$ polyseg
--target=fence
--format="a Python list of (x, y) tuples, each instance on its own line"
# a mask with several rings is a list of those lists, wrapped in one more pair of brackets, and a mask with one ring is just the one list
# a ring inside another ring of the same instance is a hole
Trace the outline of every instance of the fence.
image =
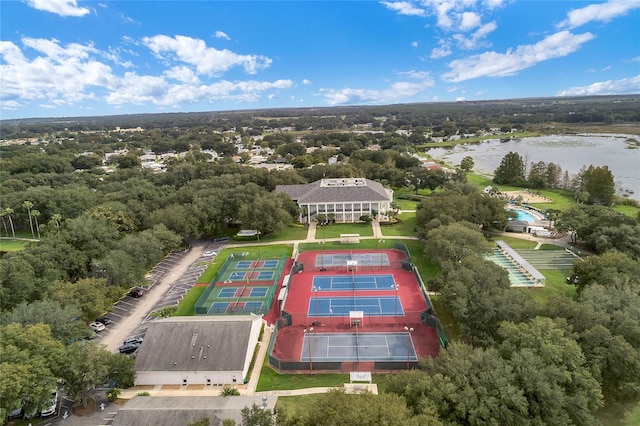
[(444, 329), (439, 319), (436, 314), (433, 304), (426, 290), (426, 287), (415, 265), (412, 265), (412, 270), (416, 279), (419, 284), (421, 292), (427, 305), (427, 310), (423, 312), (421, 322), (434, 328), (438, 331), (441, 347), (445, 349), (448, 345), (448, 340)]
[[(231, 255), (223, 264), (201, 296), (194, 305), (196, 315), (208, 315), (238, 314), (240, 313), (247, 314), (246, 310), (242, 308), (245, 301), (239, 297), (233, 298), (233, 301), (226, 297), (218, 298), (213, 293), (217, 290), (215, 283), (221, 281), (223, 276), (227, 276), (229, 267), (232, 261), (237, 261)], [(264, 298), (251, 298), (250, 301), (255, 301), (259, 300), (263, 301), (262, 306), (258, 309), (248, 309), (251, 313), (258, 314), (267, 314), (269, 311), (277, 290), (287, 257), (285, 252), (280, 260), (277, 269), (275, 269), (268, 293)], [(217, 302), (223, 303), (225, 302), (229, 303), (229, 307), (224, 306), (216, 307), (213, 304)], [(240, 305), (241, 309), (233, 309), (235, 305)], [(238, 284), (244, 284), (239, 281)]]
[[(293, 324), (303, 324), (332, 326), (350, 326), (350, 319), (348, 315), (342, 316), (335, 313), (332, 315), (323, 314), (315, 315), (313, 311), (313, 298), (311, 304), (312, 312), (286, 312), (288, 325)], [(402, 323), (425, 323), (423, 319), (424, 311), (405, 311), (396, 315), (391, 314), (387, 315), (373, 314), (364, 312), (361, 322), (361, 326), (374, 325), (396, 325)]]

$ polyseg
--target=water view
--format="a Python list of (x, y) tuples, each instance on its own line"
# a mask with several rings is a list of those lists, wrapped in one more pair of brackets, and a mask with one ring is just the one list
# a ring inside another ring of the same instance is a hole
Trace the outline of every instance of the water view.
[(438, 160), (442, 160), (452, 165), (458, 165), (464, 157), (469, 156), (475, 161), (474, 172), (491, 175), (499, 165), (504, 155), (511, 151), (516, 152), (521, 155), (527, 165), (540, 161), (556, 163), (572, 175), (577, 174), (584, 165), (607, 166), (613, 173), (617, 192), (640, 200), (640, 149), (637, 143), (630, 142), (630, 140), (640, 141), (640, 135), (598, 134), (588, 134), (584, 135), (559, 135), (514, 139), (504, 142), (498, 139), (485, 141), (478, 144), (459, 145), (449, 148), (431, 148), (426, 153)]

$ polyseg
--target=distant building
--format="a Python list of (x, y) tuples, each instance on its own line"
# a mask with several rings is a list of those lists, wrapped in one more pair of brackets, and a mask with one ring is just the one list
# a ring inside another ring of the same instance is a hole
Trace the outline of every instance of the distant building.
[(135, 362), (136, 377), (135, 385), (192, 385), (219, 386), (231, 384), (242, 384), (247, 376), (254, 351), (257, 344), (262, 322), (260, 315), (240, 316), (174, 317), (151, 322)]
[(364, 178), (336, 178), (332, 179), (324, 179), (305, 185), (276, 185), (276, 192), (288, 194), (300, 207), (302, 211), (299, 220), (303, 223), (313, 219), (317, 214), (334, 215), (336, 222), (357, 222), (361, 216), (366, 215), (373, 216), (373, 210), (383, 215), (390, 210), (390, 204), (393, 199), (393, 190), (385, 188), (380, 183)]

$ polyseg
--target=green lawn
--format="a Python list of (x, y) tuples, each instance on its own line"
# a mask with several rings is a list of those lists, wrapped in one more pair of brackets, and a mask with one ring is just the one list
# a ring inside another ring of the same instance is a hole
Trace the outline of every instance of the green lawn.
[(442, 302), (438, 296), (430, 296), (431, 299), (438, 317), (445, 331), (447, 337), (449, 341), (457, 341), (462, 338), (462, 334), (456, 321), (450, 311), (443, 306)]
[(565, 248), (564, 247), (552, 244), (543, 244), (537, 249), (540, 250), (552, 251), (555, 250), (565, 250)]
[(605, 406), (596, 413), (596, 418), (605, 426), (636, 426), (640, 425), (640, 401), (636, 401), (627, 403), (617, 403), (606, 401)]
[(189, 291), (180, 302), (178, 308), (176, 312), (173, 316), (192, 316), (195, 314), (195, 310), (194, 306), (196, 302), (203, 293), (207, 287), (203, 286), (198, 286), (196, 287), (192, 287)]
[(373, 236), (373, 229), (371, 224), (359, 223), (341, 223), (337, 224), (331, 224), (324, 226), (316, 226), (316, 239), (320, 239), (339, 238), (341, 234), (360, 234), (360, 236)]
[(265, 236), (260, 238), (260, 242), (282, 241), (293, 240), (302, 240), (307, 237), (308, 229), (307, 227), (301, 224), (297, 224), (289, 226), (282, 231), (276, 234), (270, 235)]
[(0, 251), (7, 252), (13, 252), (22, 250), (30, 242), (23, 240), (16, 240), (8, 238), (0, 238)]
[(508, 237), (500, 235), (490, 235), (490, 241), (495, 241), (500, 240), (504, 241), (511, 247), (515, 249), (533, 249), (537, 246), (537, 242), (513, 237)]
[(408, 213), (401, 213), (397, 218), (401, 221), (392, 225), (381, 225), (381, 230), (382, 234), (386, 237), (393, 236), (411, 236), (415, 235), (416, 216), (414, 212)]
[(577, 293), (576, 287), (566, 283), (566, 276), (570, 274), (571, 271), (561, 270), (539, 270), (546, 278), (545, 288), (517, 289), (521, 291), (527, 291), (539, 305), (539, 306), (544, 307), (561, 297), (567, 297), (574, 298)]
[(283, 390), (301, 389), (315, 387), (340, 387), (345, 383), (349, 383), (349, 374), (279, 374), (273, 369), (266, 364), (266, 357), (265, 364), (262, 368), (256, 391)]
[(393, 200), (398, 206), (400, 210), (415, 210), (417, 206), (420, 203), (416, 200), (410, 200), (397, 198)]
[(614, 205), (614, 210), (621, 213), (631, 217), (633, 218), (637, 218), (639, 213), (640, 213), (640, 208), (632, 206), (624, 205), (616, 205), (615, 207)]

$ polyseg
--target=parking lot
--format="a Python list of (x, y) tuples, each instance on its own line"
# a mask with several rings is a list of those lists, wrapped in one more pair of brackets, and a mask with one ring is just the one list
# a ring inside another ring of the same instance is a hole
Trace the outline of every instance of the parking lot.
[[(165, 307), (176, 306), (197, 281), (207, 267), (209, 262), (215, 258), (224, 245), (224, 241), (210, 241), (200, 242), (187, 251), (175, 252), (167, 256), (152, 269), (146, 276), (146, 285), (138, 287), (143, 290), (143, 295), (137, 298), (126, 295), (114, 304), (112, 311), (103, 315), (113, 322), (106, 326), (105, 330), (99, 333), (95, 342), (105, 344), (111, 351), (116, 351), (121, 344), (123, 339), (130, 336), (145, 336), (149, 323), (158, 319), (151, 314)], [(119, 334), (118, 339), (112, 334)]]

